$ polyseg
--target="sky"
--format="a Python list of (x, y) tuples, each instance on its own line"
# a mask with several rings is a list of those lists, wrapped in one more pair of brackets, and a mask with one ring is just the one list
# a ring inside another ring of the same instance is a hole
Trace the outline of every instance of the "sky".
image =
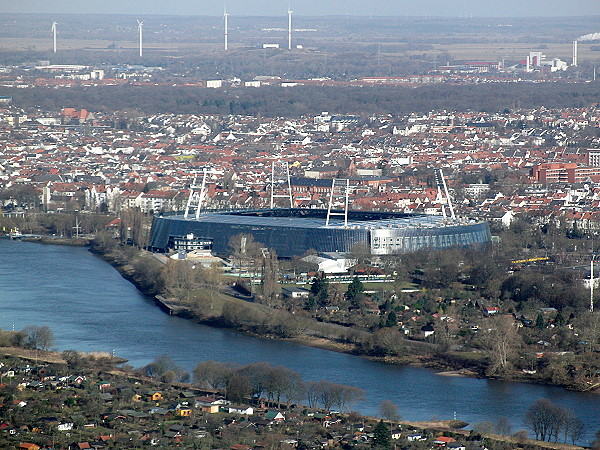
[[(600, 0), (427, 0), (418, 2), (410, 0), (291, 0), (291, 7), (295, 14), (312, 16), (331, 15), (378, 16), (382, 15), (405, 16), (436, 16), (459, 17), (464, 15), (478, 17), (522, 17), (579, 16), (600, 15)], [(0, 0), (0, 13), (35, 13), (58, 14), (68, 13), (85, 14), (98, 14), (219, 15), (223, 14), (224, 0), (22, 0), (18, 1)], [(288, 0), (227, 0), (227, 9), (230, 14), (245, 15), (276, 15), (285, 14), (288, 8)]]

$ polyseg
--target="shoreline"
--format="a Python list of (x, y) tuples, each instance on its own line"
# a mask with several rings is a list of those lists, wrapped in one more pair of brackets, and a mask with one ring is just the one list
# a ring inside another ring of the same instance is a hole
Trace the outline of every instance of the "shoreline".
[[(452, 437), (456, 439), (468, 439), (472, 434), (472, 430), (468, 428), (471, 424), (456, 419), (452, 420), (435, 419), (411, 421), (401, 419), (387, 422), (400, 425), (406, 432), (438, 434)], [(81, 357), (93, 359), (110, 357), (112, 368), (103, 368), (93, 367), (81, 368), (75, 372), (84, 376), (91, 376), (95, 379), (104, 379), (106, 374), (116, 377), (122, 377), (128, 380), (133, 380), (145, 387), (161, 386), (164, 390), (164, 383), (151, 378), (120, 370), (113, 365), (123, 362), (102, 353), (97, 354), (92, 353), (81, 353)], [(485, 433), (480, 436), (496, 443), (520, 446), (526, 445), (533, 449), (546, 450), (577, 450), (587, 448), (581, 445), (576, 445), (546, 441), (539, 441), (529, 438), (524, 438), (513, 435), (502, 435)], [(0, 347), (0, 354), (17, 358), (24, 362), (39, 365), (39, 363), (61, 365), (67, 366), (67, 362), (62, 357), (62, 352), (34, 350), (17, 347)], [(191, 383), (169, 382), (168, 385), (175, 388), (197, 392), (200, 388)], [(364, 419), (375, 423), (379, 421), (380, 417), (365, 414)], [(349, 417), (347, 412), (341, 416)], [(202, 388), (202, 392), (208, 392)]]
[(499, 380), (508, 382), (527, 383), (560, 387), (567, 390), (600, 394), (600, 387), (591, 387), (587, 389), (576, 389), (575, 386), (546, 383), (530, 377), (520, 376), (498, 377), (488, 376), (472, 364), (468, 367), (455, 364), (461, 360), (452, 359), (454, 363), (448, 360), (448, 355), (433, 350), (422, 354), (408, 352), (403, 356), (377, 356), (365, 354), (356, 344), (340, 342), (320, 336), (304, 335), (286, 338), (267, 333), (257, 333), (227, 325), (217, 316), (206, 318), (200, 317), (193, 313), (189, 307), (170, 301), (168, 306), (160, 299), (156, 292), (149, 290), (141, 283), (129, 261), (124, 262), (115, 255), (111, 255), (97, 250), (92, 247), (90, 241), (83, 243), (81, 239), (76, 243), (69, 239), (51, 239), (38, 239), (30, 241), (45, 244), (87, 247), (89, 252), (111, 265), (124, 278), (133, 284), (139, 292), (153, 301), (155, 305), (168, 314), (176, 315), (186, 320), (192, 320), (197, 323), (216, 328), (226, 329), (235, 332), (266, 339), (293, 343), (355, 356), (382, 363), (403, 366), (421, 367), (434, 371), (437, 375), (449, 377), (463, 377), (479, 379)]

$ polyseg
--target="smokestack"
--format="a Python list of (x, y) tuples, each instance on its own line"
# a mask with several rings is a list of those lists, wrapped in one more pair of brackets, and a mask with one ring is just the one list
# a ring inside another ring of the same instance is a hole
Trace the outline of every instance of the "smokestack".
[(573, 42), (573, 53), (572, 64), (573, 66), (577, 66), (578, 64), (578, 41), (576, 40), (574, 41)]
[(526, 58), (526, 72), (531, 72), (531, 56), (528, 55)]

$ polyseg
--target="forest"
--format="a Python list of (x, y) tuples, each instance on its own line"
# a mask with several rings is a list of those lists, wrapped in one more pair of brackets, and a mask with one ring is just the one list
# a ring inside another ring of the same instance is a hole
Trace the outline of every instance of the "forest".
[(399, 86), (347, 87), (325, 87), (303, 86), (284, 88), (274, 86), (257, 88), (234, 88), (219, 90), (182, 86), (112, 86), (89, 88), (83, 87), (64, 89), (35, 88), (27, 89), (0, 88), (0, 96), (11, 96), (15, 104), (25, 109), (38, 108), (45, 110), (59, 110), (65, 107), (73, 107), (108, 113), (115, 111), (126, 111), (150, 114), (168, 113), (183, 114), (232, 114), (295, 117), (327, 111), (334, 113), (379, 113), (408, 114), (412, 112), (422, 113), (433, 110), (451, 110), (492, 112), (518, 108), (557, 108), (581, 107), (600, 102), (600, 84), (539, 83), (535, 84), (498, 83), (475, 85), (425, 85), (416, 88)]

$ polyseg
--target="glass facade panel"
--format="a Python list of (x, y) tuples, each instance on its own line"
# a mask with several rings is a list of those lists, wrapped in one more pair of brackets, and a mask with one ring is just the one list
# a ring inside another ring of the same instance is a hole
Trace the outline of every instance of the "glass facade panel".
[(300, 255), (311, 249), (321, 252), (349, 252), (356, 243), (366, 243), (374, 254), (388, 254), (413, 251), (423, 248), (441, 249), (454, 246), (483, 245), (490, 243), (491, 237), (487, 222), (472, 222), (464, 223), (444, 221), (437, 217), (388, 213), (364, 212), (352, 212), (350, 219), (354, 219), (351, 226), (345, 227), (338, 224), (326, 227), (322, 210), (258, 210), (258, 211), (209, 213), (201, 215), (199, 219), (188, 219), (175, 215), (154, 218), (151, 235), (150, 248), (155, 251), (167, 251), (174, 237), (187, 235), (193, 233), (197, 238), (212, 241), (212, 251), (218, 254), (229, 254), (229, 239), (241, 233), (252, 234), (257, 242), (275, 250), (280, 257)]

